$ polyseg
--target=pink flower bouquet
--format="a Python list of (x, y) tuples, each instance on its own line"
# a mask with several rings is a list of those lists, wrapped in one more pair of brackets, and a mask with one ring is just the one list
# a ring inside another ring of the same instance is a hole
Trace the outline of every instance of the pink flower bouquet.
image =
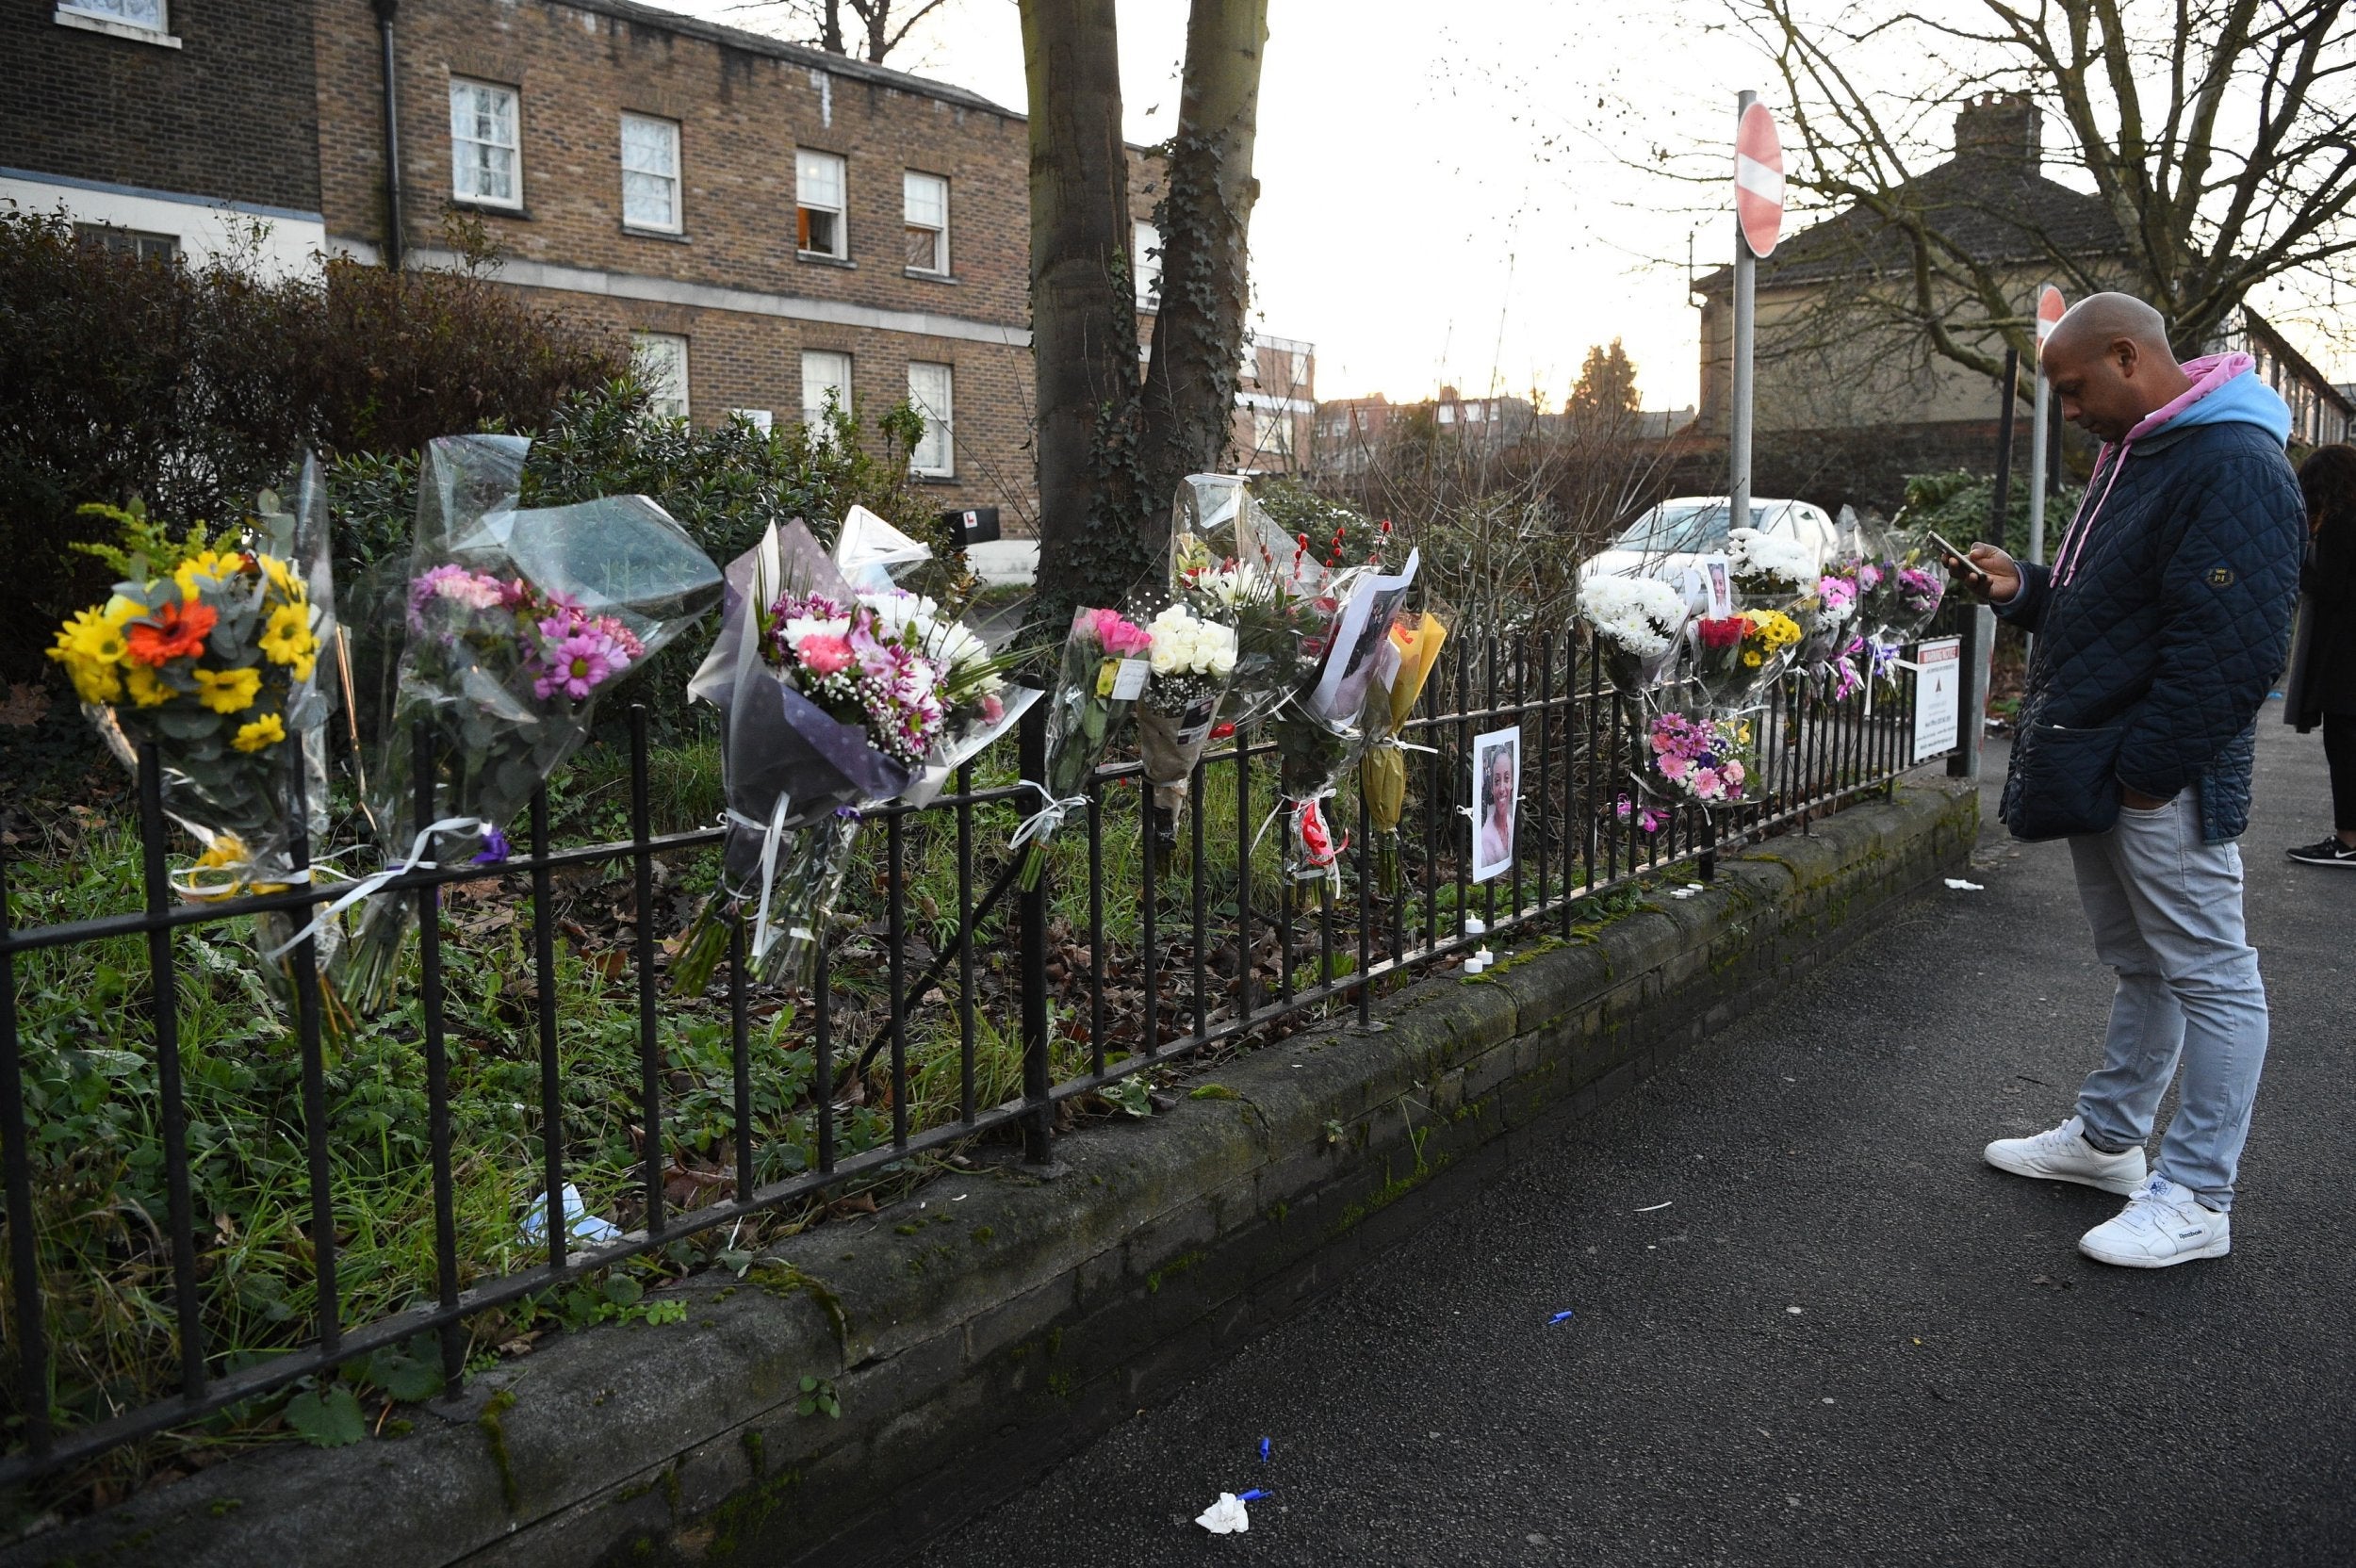
[(1645, 731), (1645, 756), (1637, 780), (1653, 796), (1711, 808), (1739, 805), (1753, 797), (1757, 788), (1756, 763), (1752, 752), (1753, 727), (1746, 718), (1716, 718), (1669, 712), (1654, 717)]
[(1045, 802), (1017, 831), (1014, 847), (1030, 846), (1021, 878), (1025, 889), (1035, 886), (1044, 864), (1047, 842), (1065, 816), (1087, 806), (1086, 786), (1130, 708), (1145, 692), (1151, 674), (1152, 635), (1113, 609), (1076, 609), (1050, 700), (1046, 751), (1046, 781), (1034, 784)]
[[(375, 895), (383, 883), (413, 867), (450, 856), (493, 863), (508, 854), (507, 829), (546, 778), (587, 739), (599, 699), (711, 606), (720, 585), (719, 573), (676, 521), (646, 497), (622, 496), (541, 510), (516, 507), (528, 440), (468, 435), (434, 441), (426, 456), (393, 696), (380, 731), (382, 755), (372, 776), (371, 815), (386, 842), (386, 870), (354, 885), (329, 911), (367, 897), (358, 935), (340, 956), (336, 977), (355, 1009), (372, 1012), (386, 1003), (415, 907), (411, 894)], [(430, 740), (433, 812), (424, 824), (416, 820), (415, 734), (421, 727)]]

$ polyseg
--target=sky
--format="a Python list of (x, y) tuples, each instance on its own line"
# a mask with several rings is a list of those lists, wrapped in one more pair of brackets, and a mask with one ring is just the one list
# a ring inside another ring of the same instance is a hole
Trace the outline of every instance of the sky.
[[(1697, 318), (1687, 289), (1689, 247), (1695, 274), (1728, 261), (1733, 246), (1731, 145), (1737, 91), (1769, 88), (1769, 67), (1741, 37), (1705, 23), (1724, 13), (1707, 0), (1666, 0), (1638, 8), (1559, 0), (1272, 0), (1254, 159), (1262, 191), (1252, 220), (1253, 331), (1314, 343), (1319, 399), (1377, 393), (1413, 400), (1451, 384), (1464, 393), (1536, 394), (1559, 408), (1590, 345), (1623, 341), (1648, 409), (1689, 407), (1698, 387)], [(966, 87), (1019, 112), (1026, 98), (1015, 0), (948, 0), (887, 63)], [(1187, 0), (1123, 0), (1119, 8), (1126, 133), (1134, 142), (1157, 142), (1174, 129)], [(667, 6), (736, 25), (777, 31), (779, 8), (734, 0), (660, 0)], [(1723, 156), (1728, 177), (1693, 185), (1645, 160), (1664, 148), (1709, 170)], [(2309, 353), (2341, 380), (2356, 374), (2356, 356), (2320, 338), (2305, 343)]]

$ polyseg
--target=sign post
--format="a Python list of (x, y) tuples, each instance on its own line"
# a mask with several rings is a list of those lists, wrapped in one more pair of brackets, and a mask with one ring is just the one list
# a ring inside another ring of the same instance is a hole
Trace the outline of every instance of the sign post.
[(1771, 253), (1779, 236), (1783, 203), (1783, 161), (1774, 118), (1751, 90), (1739, 93), (1735, 172), (1738, 232), (1734, 270), (1729, 441), (1729, 528), (1746, 528), (1750, 524), (1756, 260)]
[(2044, 510), (2048, 480), (2047, 467), (2049, 442), (2049, 388), (2042, 370), (2041, 349), (2065, 311), (2064, 297), (2057, 288), (2048, 284), (2041, 289), (2037, 314), (2036, 344), (2039, 351), (2033, 411), (2033, 432), (2030, 484), (2028, 560), (2035, 564), (2044, 563)]

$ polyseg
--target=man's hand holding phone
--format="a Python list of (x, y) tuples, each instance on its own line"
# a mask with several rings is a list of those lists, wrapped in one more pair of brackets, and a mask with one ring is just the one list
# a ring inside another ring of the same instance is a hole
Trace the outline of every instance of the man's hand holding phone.
[(2016, 564), (2008, 554), (1995, 546), (1975, 543), (1968, 551), (1958, 548), (1934, 531), (1926, 531), (1930, 542), (1940, 551), (1954, 581), (1984, 602), (2007, 602), (2018, 594), (2022, 580)]

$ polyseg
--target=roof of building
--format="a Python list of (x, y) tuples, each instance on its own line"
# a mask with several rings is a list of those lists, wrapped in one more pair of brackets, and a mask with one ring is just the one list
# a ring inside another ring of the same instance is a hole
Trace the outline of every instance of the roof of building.
[(2269, 321), (2254, 310), (2244, 307), (2245, 323), (2252, 335), (2263, 338), (2270, 351), (2320, 396), (2336, 406), (2345, 414), (2356, 416), (2356, 386), (2343, 387), (2331, 382), (2325, 374), (2310, 361)]
[(568, 9), (585, 11), (814, 69), (841, 77), (862, 81), (1016, 120), (1026, 119), (1023, 113), (1004, 107), (971, 90), (858, 58), (704, 20), (639, 0), (562, 0)]
[[(2126, 248), (2117, 222), (2100, 197), (2053, 182), (2026, 163), (1970, 153), (1952, 158), (1899, 188), (1899, 193), (1920, 205), (1927, 220), (1976, 262), (2039, 261), (2058, 256), (2119, 255)], [(1911, 269), (1911, 239), (1903, 227), (1860, 204), (1806, 229), (1783, 243), (1758, 269), (1761, 286)], [(1721, 267), (1697, 285), (1702, 292), (1724, 292), (1731, 286), (1731, 267)]]

